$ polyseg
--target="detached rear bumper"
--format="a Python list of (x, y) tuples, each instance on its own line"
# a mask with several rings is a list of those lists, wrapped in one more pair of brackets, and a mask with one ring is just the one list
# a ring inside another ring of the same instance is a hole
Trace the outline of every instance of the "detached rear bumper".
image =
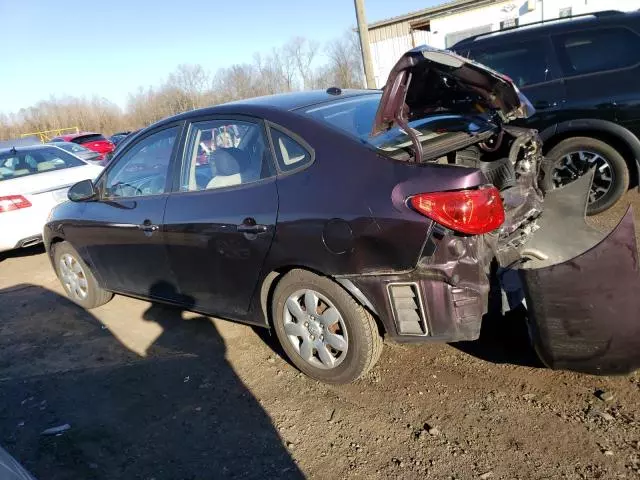
[(416, 269), (402, 273), (366, 275), (337, 279), (347, 288), (372, 309), (384, 323), (387, 336), (398, 342), (450, 342), (474, 340), (479, 337), (482, 319), (488, 307), (489, 280), (488, 275), (487, 248), (482, 237), (462, 237), (434, 231), (430, 236)]

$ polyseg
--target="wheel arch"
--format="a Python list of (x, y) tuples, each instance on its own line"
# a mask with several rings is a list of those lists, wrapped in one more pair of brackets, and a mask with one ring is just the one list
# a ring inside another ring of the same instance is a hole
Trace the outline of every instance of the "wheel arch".
[(540, 137), (543, 142), (543, 153), (546, 154), (560, 142), (569, 138), (582, 136), (589, 137), (602, 141), (610, 145), (618, 151), (626, 161), (629, 170), (631, 186), (637, 186), (640, 193), (640, 141), (629, 129), (610, 121), (599, 119), (579, 119), (562, 122), (548, 127), (540, 132)]
[(288, 273), (293, 270), (304, 270), (319, 276), (325, 277), (330, 279), (343, 288), (353, 299), (370, 313), (374, 319), (378, 328), (380, 334), (383, 335), (386, 331), (384, 324), (380, 318), (374, 306), (361, 290), (348, 279), (324, 274), (320, 271), (306, 266), (298, 265), (287, 265), (275, 269), (265, 275), (260, 286), (259, 295), (259, 306), (269, 329), (273, 327), (273, 320), (270, 307), (275, 289), (279, 281)]

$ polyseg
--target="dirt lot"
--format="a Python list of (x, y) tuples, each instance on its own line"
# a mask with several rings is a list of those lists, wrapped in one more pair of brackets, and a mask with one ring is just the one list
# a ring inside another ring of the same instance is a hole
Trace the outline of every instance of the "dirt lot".
[[(525, 338), (521, 319), (511, 318), (484, 323), (481, 340), (473, 344), (407, 346), (388, 344), (378, 365), (366, 378), (352, 385), (327, 387), (302, 376), (284, 360), (267, 334), (245, 327), (123, 297), (89, 313), (66, 301), (41, 249), (9, 255), (0, 260), (0, 443), (40, 479), (127, 479), (286, 478), (587, 479), (640, 478), (640, 373), (624, 377), (597, 377), (547, 370), (539, 365)], [(595, 222), (611, 226), (624, 209), (621, 205)], [(66, 424), (71, 428), (59, 436), (41, 435), (45, 429)], [(628, 194), (640, 212), (637, 194)]]

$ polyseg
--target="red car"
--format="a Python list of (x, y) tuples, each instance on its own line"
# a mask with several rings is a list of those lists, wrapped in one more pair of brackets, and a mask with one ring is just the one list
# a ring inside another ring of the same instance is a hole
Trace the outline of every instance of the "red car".
[(81, 133), (61, 135), (50, 140), (53, 142), (72, 142), (83, 146), (100, 154), (99, 160), (103, 160), (107, 154), (113, 152), (115, 148), (114, 144), (105, 138), (102, 134), (90, 132), (79, 132)]

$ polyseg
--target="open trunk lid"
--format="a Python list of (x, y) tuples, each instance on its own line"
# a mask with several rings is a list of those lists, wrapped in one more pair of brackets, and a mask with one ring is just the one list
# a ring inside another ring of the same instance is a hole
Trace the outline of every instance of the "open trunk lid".
[(440, 110), (452, 111), (458, 113), (468, 113), (480, 110), (495, 110), (505, 121), (532, 116), (535, 111), (531, 104), (508, 77), (454, 53), (437, 49), (424, 45), (406, 52), (399, 60), (390, 72), (376, 116), (371, 134), (376, 135), (390, 129), (395, 123), (404, 128), (409, 120)]

